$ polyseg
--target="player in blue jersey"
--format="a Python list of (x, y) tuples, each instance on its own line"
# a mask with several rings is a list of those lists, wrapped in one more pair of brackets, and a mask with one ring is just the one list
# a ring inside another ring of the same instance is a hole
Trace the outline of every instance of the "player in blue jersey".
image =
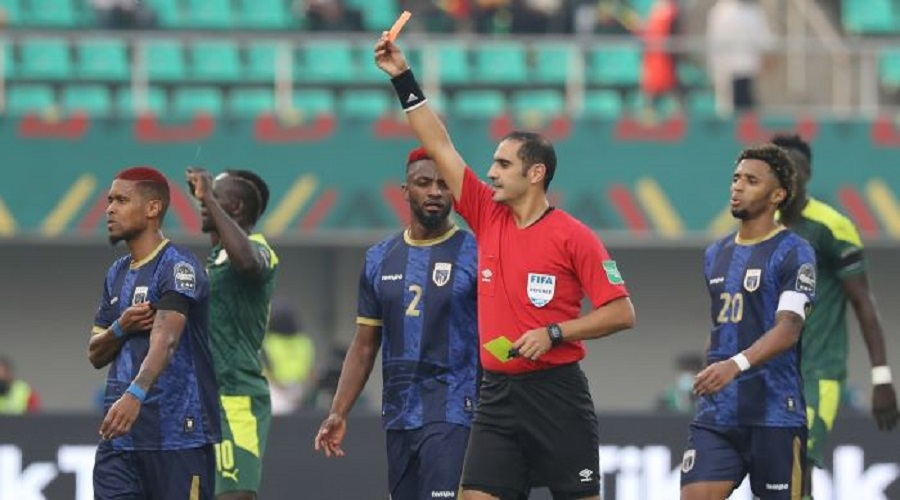
[(800, 334), (814, 297), (816, 282), (815, 253), (807, 241), (777, 223), (774, 214), (790, 200), (796, 185), (796, 172), (787, 153), (773, 144), (745, 149), (738, 158), (731, 185), (731, 212), (740, 222), (739, 231), (712, 244), (705, 252), (704, 272), (711, 300), (712, 329), (708, 342), (707, 367), (695, 377), (694, 390), (701, 398), (690, 431), (681, 469), (681, 500), (715, 500), (728, 498), (748, 473), (754, 495), (765, 500), (801, 499), (807, 430), (802, 378), (800, 374)]
[(387, 434), (388, 478), (390, 495), (393, 500), (415, 500), (427, 498), (456, 498), (477, 393), (478, 347), (476, 297), (477, 252), (474, 238), (468, 232), (458, 229), (449, 219), (452, 203), (448, 187), (423, 149), (416, 149), (408, 156), (406, 182), (402, 189), (413, 216), (408, 229), (373, 246), (367, 251), (359, 285), (357, 331), (347, 354), (329, 415), (324, 421), (315, 439), (315, 449), (324, 451), (327, 456), (343, 456), (341, 445), (346, 433), (346, 417), (364, 387), (373, 367), (380, 344), (383, 361), (383, 424)]
[(112, 245), (124, 240), (130, 253), (116, 261), (108, 270), (89, 345), (89, 360), (96, 369), (109, 365), (104, 402), (106, 415), (100, 428), (101, 441), (96, 454), (93, 479), (95, 499), (214, 499), (215, 467), (213, 444), (221, 440), (218, 396), (208, 336), (207, 319), (208, 284), (204, 269), (191, 252), (176, 246), (163, 236), (161, 227), (169, 202), (168, 182), (161, 172), (138, 166), (118, 173), (108, 193), (107, 228)]

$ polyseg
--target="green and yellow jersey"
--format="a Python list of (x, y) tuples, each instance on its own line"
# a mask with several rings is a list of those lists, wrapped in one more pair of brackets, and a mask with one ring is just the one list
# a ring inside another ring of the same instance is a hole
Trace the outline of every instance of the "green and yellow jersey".
[(855, 226), (849, 219), (827, 204), (811, 198), (802, 212), (802, 219), (790, 228), (806, 239), (815, 250), (817, 263), (817, 278), (816, 301), (811, 313), (806, 319), (802, 335), (802, 348), (801, 369), (805, 380), (821, 379), (842, 380), (846, 378), (848, 350), (848, 331), (846, 321), (847, 298), (842, 281), (848, 277), (864, 272), (865, 268), (861, 239)]
[(260, 352), (267, 327), (271, 301), (273, 296), (275, 272), (278, 264), (278, 257), (261, 234), (251, 234), (250, 239), (266, 264), (266, 271), (259, 279), (252, 279), (242, 276), (233, 268), (226, 251), (221, 244), (214, 246), (206, 264), (211, 288), (209, 322), (211, 343), (215, 369), (221, 395), (269, 396), (268, 382), (264, 376)]

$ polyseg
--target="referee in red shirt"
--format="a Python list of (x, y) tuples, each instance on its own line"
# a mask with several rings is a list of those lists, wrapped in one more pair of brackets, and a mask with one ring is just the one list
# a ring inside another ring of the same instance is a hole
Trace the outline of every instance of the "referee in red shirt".
[[(556, 168), (556, 154), (550, 141), (535, 133), (513, 132), (500, 142), (487, 175), (491, 185), (483, 184), (456, 151), (442, 123), (429, 106), (401, 51), (384, 34), (375, 47), (375, 63), (389, 75), (415, 134), (434, 161), (453, 194), (455, 207), (475, 233), (479, 255), (478, 297), (480, 357), (484, 373), (463, 472), (462, 487), (465, 500), (515, 500), (527, 498), (532, 487), (548, 486), (556, 500), (599, 499), (598, 421), (586, 378), (578, 364), (586, 352), (582, 340), (606, 336), (634, 326), (635, 314), (622, 277), (601, 242), (591, 230), (570, 215), (550, 205), (545, 194)], [(593, 310), (579, 318), (582, 296), (590, 298)]]

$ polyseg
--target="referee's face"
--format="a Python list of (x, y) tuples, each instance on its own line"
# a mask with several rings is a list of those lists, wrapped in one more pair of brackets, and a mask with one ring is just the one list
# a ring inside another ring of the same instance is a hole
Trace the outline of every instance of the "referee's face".
[(493, 192), (493, 201), (500, 203), (506, 203), (521, 198), (527, 192), (529, 185), (528, 177), (522, 160), (517, 156), (522, 143), (515, 140), (504, 140), (498, 146), (494, 154), (493, 162), (487, 173)]

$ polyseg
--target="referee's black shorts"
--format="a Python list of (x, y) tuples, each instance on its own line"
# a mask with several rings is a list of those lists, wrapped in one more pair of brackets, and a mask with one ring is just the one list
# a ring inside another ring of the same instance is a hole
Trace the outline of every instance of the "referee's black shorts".
[(488, 493), (503, 500), (525, 498), (532, 487), (547, 486), (553, 493), (555, 499), (575, 499), (598, 495), (600, 486), (598, 421), (586, 378), (577, 362), (538, 372), (513, 375), (484, 372), (466, 456), (462, 481), (463, 488)]

